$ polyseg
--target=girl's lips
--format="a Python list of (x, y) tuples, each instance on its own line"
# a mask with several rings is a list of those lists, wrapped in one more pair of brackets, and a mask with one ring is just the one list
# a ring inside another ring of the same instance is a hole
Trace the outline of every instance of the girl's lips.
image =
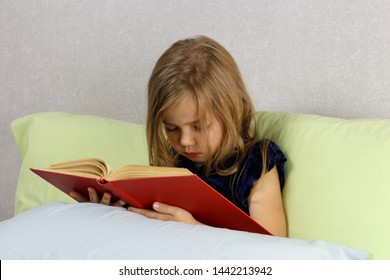
[(185, 153), (185, 156), (188, 158), (197, 158), (202, 154), (200, 153)]

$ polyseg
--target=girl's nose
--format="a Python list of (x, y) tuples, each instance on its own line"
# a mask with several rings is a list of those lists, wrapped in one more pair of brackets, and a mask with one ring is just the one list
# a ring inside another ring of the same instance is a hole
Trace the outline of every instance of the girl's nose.
[(191, 146), (195, 144), (195, 139), (193, 133), (192, 133), (189, 131), (183, 131), (180, 138), (180, 144), (184, 147)]

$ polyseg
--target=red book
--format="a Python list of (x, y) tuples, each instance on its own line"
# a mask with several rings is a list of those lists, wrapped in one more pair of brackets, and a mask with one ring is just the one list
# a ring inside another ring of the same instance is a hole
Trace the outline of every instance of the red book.
[(185, 209), (191, 213), (199, 222), (212, 226), (264, 234), (271, 234), (244, 212), (202, 180), (188, 170), (183, 168), (139, 166), (126, 166), (111, 172), (102, 160), (94, 159), (86, 159), (54, 165), (46, 169), (31, 168), (32, 171), (68, 195), (72, 191), (76, 191), (88, 197), (87, 187), (94, 187), (100, 196), (105, 192), (111, 192), (113, 201), (121, 199), (130, 205), (140, 208), (152, 208), (152, 204), (156, 201)]

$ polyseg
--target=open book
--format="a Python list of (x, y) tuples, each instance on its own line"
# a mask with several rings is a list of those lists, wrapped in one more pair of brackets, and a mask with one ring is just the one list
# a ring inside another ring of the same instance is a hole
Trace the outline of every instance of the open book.
[(32, 171), (68, 195), (72, 191), (76, 191), (88, 197), (87, 187), (94, 187), (100, 196), (105, 192), (111, 192), (113, 201), (121, 199), (130, 205), (140, 208), (152, 208), (152, 204), (157, 201), (182, 208), (188, 211), (200, 222), (212, 226), (265, 234), (271, 234), (244, 212), (198, 177), (185, 168), (145, 166), (141, 165), (128, 165), (112, 171), (103, 160), (90, 158), (56, 164), (44, 169), (31, 168)]

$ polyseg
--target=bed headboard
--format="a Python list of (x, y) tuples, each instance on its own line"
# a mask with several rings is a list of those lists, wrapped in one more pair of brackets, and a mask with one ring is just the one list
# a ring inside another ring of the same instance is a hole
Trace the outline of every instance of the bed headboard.
[(390, 2), (383, 0), (372, 1), (302, 0), (283, 1), (185, 0), (161, 1), (157, 0), (143, 1), (86, 0), (80, 1), (21, 1), (5, 0), (0, 2), (0, 102), (1, 110), (0, 129), (1, 133), (0, 158), (0, 221), (13, 216), (13, 201), (18, 173), (21, 162), (9, 125), (12, 120), (30, 113), (44, 111), (57, 111), (104, 116), (144, 124), (146, 103), (146, 85), (153, 66), (160, 54), (176, 40), (199, 34), (210, 36), (224, 45), (235, 57), (258, 110), (311, 113), (344, 118), (390, 118)]

